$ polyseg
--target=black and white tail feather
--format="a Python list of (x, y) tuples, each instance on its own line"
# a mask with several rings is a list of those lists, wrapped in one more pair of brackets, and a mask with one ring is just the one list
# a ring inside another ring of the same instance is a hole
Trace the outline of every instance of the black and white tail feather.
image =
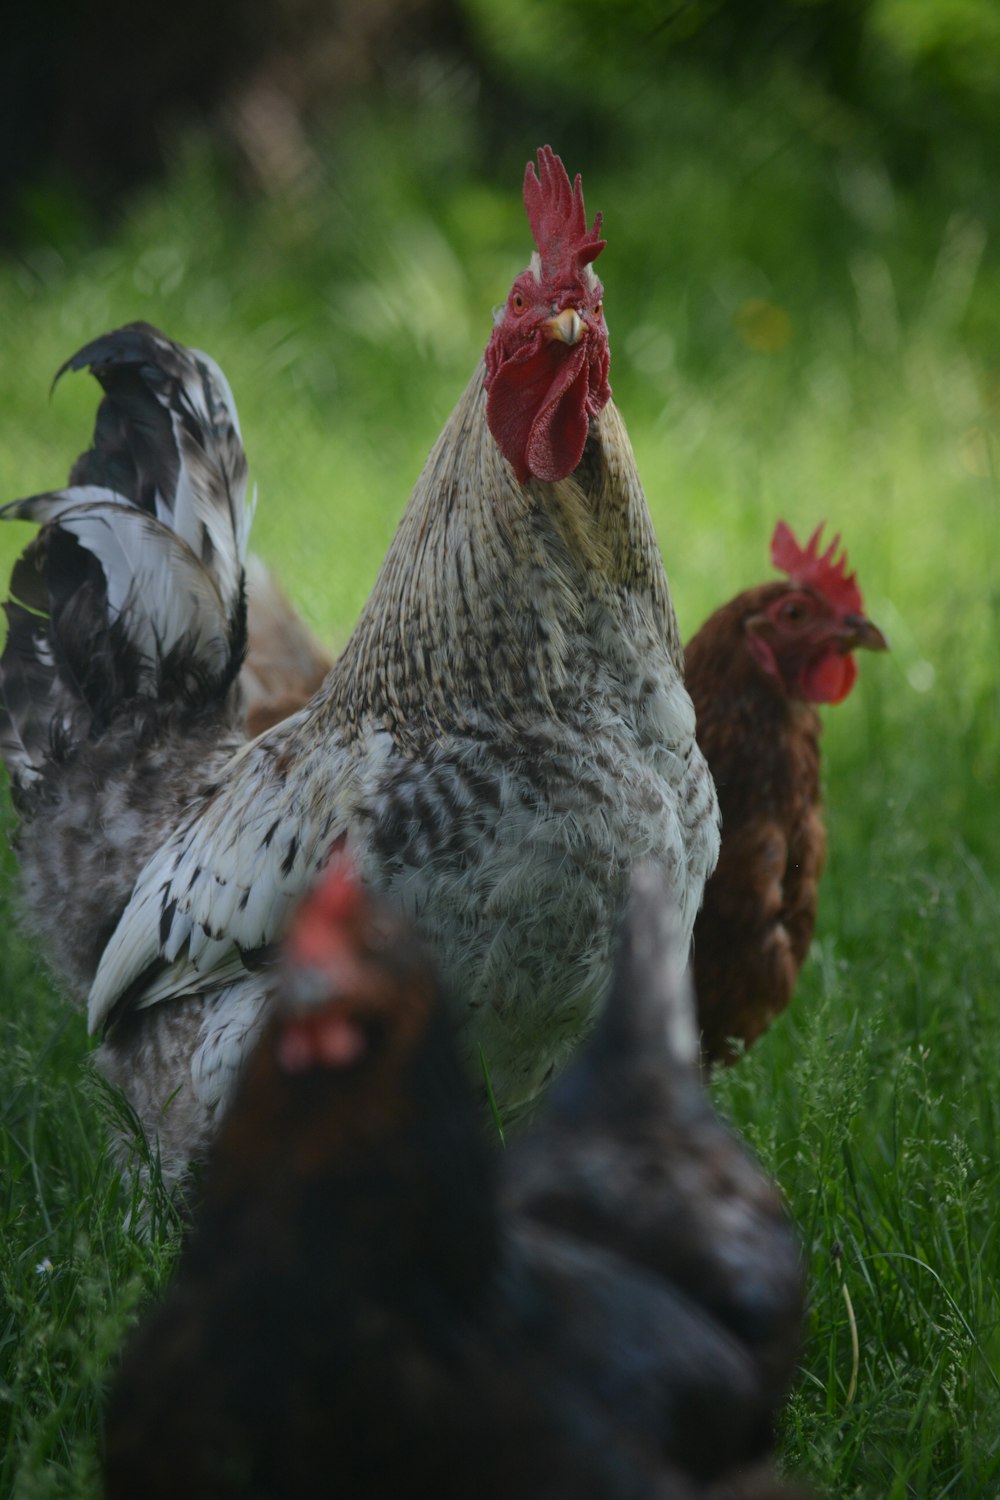
[(43, 782), (47, 768), (67, 763), (83, 742), (99, 738), (121, 712), (194, 715), (207, 706), (217, 707), (235, 687), (246, 646), (244, 562), (254, 503), (247, 495), (247, 468), (235, 405), (226, 377), (210, 357), (178, 345), (148, 324), (133, 323), (88, 343), (58, 371), (89, 369), (104, 388), (91, 447), (74, 464), (67, 487), (14, 502), (0, 509), (0, 519), (33, 520), (42, 528), (14, 566), (6, 612), (10, 628), (0, 664), (0, 749), (20, 802)]

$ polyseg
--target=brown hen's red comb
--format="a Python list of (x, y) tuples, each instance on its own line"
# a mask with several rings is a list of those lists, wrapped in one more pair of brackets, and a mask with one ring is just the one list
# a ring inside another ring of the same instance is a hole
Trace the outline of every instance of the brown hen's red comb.
[(825, 522), (818, 525), (803, 550), (786, 522), (778, 521), (771, 542), (771, 556), (774, 566), (788, 574), (791, 580), (800, 585), (815, 588), (842, 614), (863, 614), (863, 604), (855, 573), (848, 574), (846, 551), (836, 560), (835, 555), (841, 538), (837, 533), (825, 551), (819, 552), (819, 541)]
[(560, 280), (577, 276), (584, 267), (595, 260), (606, 246), (606, 240), (600, 238), (602, 215), (596, 214), (593, 228), (588, 231), (580, 173), (572, 186), (561, 160), (547, 144), (538, 150), (539, 177), (532, 162), (527, 163), (524, 180), (524, 202), (529, 222), (542, 262), (544, 280)]

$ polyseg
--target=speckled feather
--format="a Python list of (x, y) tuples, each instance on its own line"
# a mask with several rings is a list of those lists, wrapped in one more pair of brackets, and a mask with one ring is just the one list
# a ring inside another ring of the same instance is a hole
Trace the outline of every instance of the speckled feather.
[(242, 712), (236, 679), (246, 646), (242, 559), (252, 511), (236, 410), (225, 377), (209, 357), (177, 346), (146, 324), (135, 324), (92, 342), (69, 362), (75, 369), (91, 366), (104, 387), (91, 448), (73, 465), (69, 488), (6, 505), (0, 518), (39, 520), (43, 527), (13, 569), (8, 636), (0, 664), (0, 746), (23, 822), (17, 836), (25, 914), (42, 939), (47, 959), (77, 993), (86, 993), (105, 943), (130, 896), (138, 872), (216, 762), (223, 764), (240, 741)]

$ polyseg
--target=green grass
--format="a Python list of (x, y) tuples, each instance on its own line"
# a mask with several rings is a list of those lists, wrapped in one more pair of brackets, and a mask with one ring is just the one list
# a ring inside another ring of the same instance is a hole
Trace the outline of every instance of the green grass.
[[(794, 79), (727, 96), (692, 75), (676, 81), (668, 107), (646, 95), (622, 122), (618, 155), (593, 161), (552, 133), (572, 169), (583, 168), (590, 209), (604, 208), (610, 247), (601, 263), (613, 344), (613, 384), (633, 437), (686, 635), (721, 599), (767, 575), (767, 540), (779, 514), (803, 531), (824, 517), (844, 534), (871, 614), (891, 635), (892, 656), (862, 660), (858, 690), (827, 718), (824, 765), (830, 846), (818, 938), (792, 1010), (714, 1092), (778, 1178), (801, 1231), (810, 1269), (811, 1316), (801, 1378), (782, 1425), (782, 1462), (833, 1500), (990, 1496), (1000, 1491), (1000, 1247), (996, 1223), (1000, 956), (1000, 492), (998, 481), (1000, 270), (981, 218), (943, 177), (932, 192), (909, 191), (891, 177), (872, 142), (822, 111)], [(329, 145), (322, 189), (288, 201), (241, 202), (195, 143), (167, 182), (135, 205), (113, 240), (0, 263), (0, 498), (56, 484), (89, 435), (96, 388), (84, 377), (68, 378), (46, 402), (53, 370), (91, 335), (138, 316), (212, 352), (232, 377), (260, 498), (253, 545), (274, 563), (311, 622), (332, 642), (342, 642), (365, 596), (414, 476), (486, 339), (490, 312), (527, 256), (516, 183), (535, 138), (513, 139), (489, 182), (475, 172), (456, 104), (437, 98), (405, 135), (398, 120), (359, 112)], [(27, 1497), (94, 1495), (102, 1386), (124, 1328), (168, 1272), (178, 1235), (168, 1214), (145, 1239), (125, 1226), (130, 1205), (102, 1148), (108, 1102), (86, 1070), (84, 1025), (48, 984), (7, 896), (0, 942), (6, 986), (0, 1017), (0, 1493)], [(0, 572), (29, 534), (15, 525), (0, 533)], [(845, 1287), (857, 1326), (856, 1373)]]

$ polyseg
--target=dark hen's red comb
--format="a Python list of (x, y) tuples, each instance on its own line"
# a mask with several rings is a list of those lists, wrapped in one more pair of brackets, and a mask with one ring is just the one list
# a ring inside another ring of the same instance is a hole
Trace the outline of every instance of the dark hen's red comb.
[(286, 954), (292, 962), (308, 965), (325, 959), (330, 950), (343, 942), (342, 929), (350, 927), (358, 921), (367, 907), (367, 898), (350, 861), (336, 848), (327, 866), (292, 918), (286, 944)]
[(526, 167), (524, 182), (524, 203), (532, 233), (541, 256), (544, 279), (559, 280), (577, 276), (584, 267), (595, 260), (606, 246), (606, 240), (599, 238), (603, 215), (597, 214), (592, 228), (588, 232), (580, 173), (572, 186), (560, 157), (547, 145), (538, 150), (539, 176), (530, 161)]
[(818, 525), (803, 550), (786, 522), (779, 521), (772, 536), (771, 557), (775, 567), (788, 574), (792, 581), (800, 585), (814, 588), (823, 594), (834, 607), (843, 614), (863, 614), (863, 603), (854, 572), (847, 574), (847, 555), (844, 551), (838, 560), (834, 558), (841, 539), (838, 532), (824, 552), (819, 552), (819, 541), (825, 522)]

